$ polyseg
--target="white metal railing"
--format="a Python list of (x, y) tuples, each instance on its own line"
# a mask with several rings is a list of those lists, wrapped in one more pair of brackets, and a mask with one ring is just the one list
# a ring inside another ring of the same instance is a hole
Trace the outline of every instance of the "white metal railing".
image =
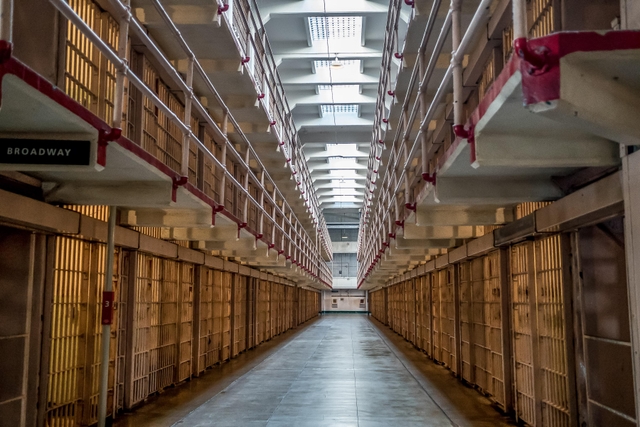
[[(292, 209), (269, 176), (253, 148), (231, 115), (227, 113), (226, 116), (247, 144), (247, 153), (244, 157), (235, 149), (226, 136), (193, 93), (192, 85), (194, 71), (199, 74), (224, 111), (228, 110), (215, 88), (175, 27), (171, 24), (170, 28), (179, 40), (189, 59), (189, 68), (185, 82), (140, 25), (131, 14), (129, 8), (118, 0), (110, 0), (110, 4), (120, 13), (120, 35), (125, 47), (130, 25), (164, 70), (168, 72), (173, 82), (179, 86), (185, 95), (185, 120), (180, 119), (137, 75), (132, 72), (125, 61), (126, 51), (122, 52), (122, 42), (117, 53), (99, 37), (64, 0), (49, 0), (115, 67), (118, 81), (115, 99), (114, 125), (119, 127), (118, 118), (121, 114), (125, 77), (181, 130), (184, 136), (182, 148), (183, 152), (180, 172), (182, 176), (188, 176), (189, 147), (191, 143), (195, 144), (198, 150), (223, 171), (223, 180), (228, 180), (245, 198), (244, 218), (241, 219), (246, 223), (249, 202), (260, 212), (262, 220), (265, 216), (272, 219), (274, 228), (279, 230), (288, 240), (288, 249), (292, 257), (307, 269), (326, 283), (330, 283), (330, 276), (325, 268), (324, 262), (316, 251), (312, 251), (308, 248), (317, 247), (317, 243), (304, 231), (299, 229), (300, 222), (295, 216)], [(262, 177), (271, 181), (275, 187), (274, 197), (267, 193), (266, 197), (283, 219), (283, 224), (278, 224), (264, 208), (263, 204), (254, 199), (246, 187), (248, 180), (241, 184), (226, 168), (226, 162), (218, 159), (194, 134), (189, 125), (192, 105), (224, 142), (223, 157), (228, 153), (243, 167), (247, 178), (250, 174), (257, 180), (256, 176), (248, 165), (249, 153), (258, 162)], [(285, 218), (289, 226), (289, 234), (283, 227)], [(220, 195), (220, 204), (224, 206), (224, 195)], [(276, 201), (277, 196), (281, 200), (282, 209)], [(281, 250), (285, 250), (283, 241)]]
[[(404, 102), (401, 108), (401, 116), (391, 143), (389, 158), (385, 170), (379, 165), (377, 175), (370, 171), (367, 178), (367, 195), (361, 219), (361, 232), (359, 238), (358, 256), (360, 261), (359, 282), (363, 280), (370, 268), (386, 249), (385, 245), (396, 226), (396, 221), (402, 221), (404, 204), (411, 207), (411, 184), (419, 177), (411, 174), (411, 164), (421, 149), (422, 153), (420, 161), (422, 178), (430, 181), (429, 160), (427, 138), (429, 124), (448, 93), (454, 91), (454, 125), (462, 125), (462, 102), (460, 102), (462, 89), (462, 61), (487, 20), (493, 0), (481, 0), (463, 35), (460, 21), (460, 0), (451, 0), (451, 5), (443, 23), (428, 62), (423, 61), (427, 44), (433, 31), (442, 0), (435, 0), (432, 6), (418, 51), (418, 57), (413, 68)], [(392, 1), (388, 18), (383, 57), (383, 73), (379, 87), (369, 167), (377, 165), (384, 149), (384, 136), (389, 129), (384, 97), (393, 93), (384, 91), (392, 73), (385, 58), (391, 58), (394, 53), (395, 42), (388, 30), (393, 27), (393, 20), (397, 20), (402, 3)], [(442, 52), (450, 33), (453, 33), (452, 60), (428, 105), (425, 98), (426, 89), (432, 80), (438, 58)], [(411, 95), (418, 80), (417, 95), (410, 106)], [(419, 118), (418, 133), (412, 138), (414, 123)], [(405, 201), (401, 204), (398, 200), (403, 192)], [(381, 183), (376, 182), (379, 176), (383, 176)], [(372, 203), (377, 198), (379, 203)], [(366, 246), (361, 243), (370, 242)], [(517, 0), (513, 3), (523, 3)], [(387, 125), (383, 131), (382, 125)]]
[[(303, 154), (298, 134), (292, 118), (292, 113), (287, 101), (269, 42), (266, 36), (264, 25), (258, 12), (258, 7), (255, 0), (229, 0), (230, 9), (239, 6), (244, 9), (242, 14), (234, 15), (225, 15), (225, 17), (239, 39), (238, 45), (242, 39), (243, 31), (247, 37), (245, 45), (246, 50), (254, 53), (259, 53), (263, 55), (257, 63), (265, 75), (254, 76), (254, 83), (258, 91), (263, 90), (259, 95), (266, 94), (261, 100), (265, 109), (272, 115), (272, 121), (279, 125), (274, 126), (274, 130), (280, 141), (285, 143), (282, 148), (293, 175), (300, 175), (295, 177), (303, 194), (305, 201), (309, 203), (310, 212), (321, 236), (321, 241), (327, 253), (331, 254), (330, 238), (325, 221), (320, 209), (314, 185)], [(248, 64), (252, 64), (251, 59), (246, 65), (250, 72), (255, 72), (255, 68)], [(242, 28), (238, 28), (236, 16), (242, 21)], [(251, 49), (247, 49), (247, 45), (251, 45)]]

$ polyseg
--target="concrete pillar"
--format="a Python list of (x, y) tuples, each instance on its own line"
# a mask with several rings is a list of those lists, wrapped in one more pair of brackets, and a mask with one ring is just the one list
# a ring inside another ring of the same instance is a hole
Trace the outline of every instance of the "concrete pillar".
[(640, 383), (638, 379), (640, 374), (640, 190), (640, 151), (623, 157), (623, 190), (625, 209), (625, 246), (627, 266), (628, 296), (630, 312), (630, 321), (632, 352), (633, 375), (635, 379), (634, 390), (636, 414), (640, 413)]
[(640, 3), (636, 0), (621, 0), (620, 4), (621, 10), (621, 23), (622, 29), (640, 29)]

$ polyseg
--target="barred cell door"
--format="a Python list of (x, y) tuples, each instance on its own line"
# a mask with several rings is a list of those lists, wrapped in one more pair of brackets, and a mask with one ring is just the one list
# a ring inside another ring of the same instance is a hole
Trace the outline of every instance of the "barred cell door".
[(422, 294), (423, 302), (422, 300), (423, 312), (423, 333), (422, 331), (423, 339), (423, 345), (422, 349), (430, 356), (433, 357), (432, 342), (432, 315), (431, 296), (432, 274), (429, 273), (423, 277), (423, 290)]
[[(105, 245), (64, 237), (55, 237), (50, 240), (50, 252), (54, 253), (53, 268), (53, 282), (49, 304), (45, 311), (47, 315), (45, 322), (49, 331), (46, 344), (48, 350), (44, 366), (48, 367), (45, 372), (46, 401), (41, 413), (46, 425), (56, 427), (89, 425), (97, 421), (97, 410), (101, 356), (101, 344), (102, 328), (100, 314), (102, 293), (104, 282)], [(117, 315), (113, 327), (114, 332), (111, 341), (110, 379), (120, 386), (116, 379), (119, 331), (120, 324)], [(121, 253), (117, 250), (114, 259), (114, 288), (117, 304), (122, 295), (120, 291)], [(117, 405), (114, 399), (114, 383), (109, 384), (107, 407), (110, 413)]]
[(518, 418), (532, 425), (562, 427), (570, 425), (570, 396), (568, 375), (566, 329), (567, 320), (564, 315), (564, 292), (562, 256), (560, 235), (552, 235), (512, 247), (512, 313), (514, 332), (514, 343), (516, 406)]
[(247, 311), (247, 276), (234, 275), (235, 284), (234, 289), (234, 339), (233, 356), (234, 356), (246, 350), (246, 331)]
[(513, 246), (511, 250), (511, 286), (513, 334), (513, 354), (515, 367), (514, 378), (515, 384), (516, 414), (519, 419), (531, 425), (536, 425), (536, 407), (534, 387), (534, 368), (532, 338), (535, 324), (531, 310), (531, 300), (534, 296), (535, 288), (532, 272), (534, 268), (533, 242), (527, 242)]
[(441, 289), (441, 280), (442, 274), (438, 271), (432, 273), (431, 301), (432, 313), (432, 356), (434, 360), (442, 362), (443, 358), (441, 350), (441, 295), (440, 297)]
[(222, 336), (222, 354), (221, 359), (226, 360), (230, 359), (231, 355), (231, 298), (233, 274), (228, 272), (221, 272), (222, 281), (221, 296)]
[(501, 251), (495, 251), (482, 258), (483, 276), (484, 283), (482, 300), (484, 317), (482, 327), (484, 331), (487, 345), (484, 349), (488, 361), (486, 369), (487, 379), (487, 386), (485, 390), (502, 408), (506, 410), (506, 388), (504, 370), (504, 352), (502, 340), (503, 313), (502, 298), (501, 286), (502, 281), (501, 260)]
[(536, 278), (536, 292), (538, 347), (540, 355), (540, 393), (542, 416), (541, 425), (546, 426), (560, 427), (569, 426), (570, 422), (569, 381), (568, 376), (566, 332), (566, 320), (564, 314), (563, 268), (560, 235), (555, 235), (535, 240)]
[(459, 264), (459, 301), (460, 323), (461, 377), (469, 383), (474, 384), (475, 379), (473, 375), (474, 364), (473, 351), (473, 344), (472, 340), (473, 330), (472, 292), (471, 285), (471, 261), (467, 261)]
[(191, 377), (192, 369), (192, 350), (193, 328), (193, 293), (195, 274), (195, 268), (193, 264), (185, 263), (179, 263), (180, 270), (179, 299), (179, 356), (178, 361), (179, 361), (177, 382), (183, 381)]
[(455, 340), (455, 319), (454, 282), (453, 265), (443, 270), (439, 271), (440, 297), (440, 311), (441, 343), (442, 362), (448, 367), (455, 371), (456, 367)]
[(203, 268), (203, 279), (200, 292), (200, 352), (198, 364), (198, 372), (201, 372), (205, 369), (219, 362), (219, 349), (215, 340), (214, 317), (214, 270)]
[(423, 349), (423, 305), (422, 307), (423, 299), (422, 295), (423, 287), (423, 277), (418, 277), (414, 279), (415, 281), (415, 293), (414, 297), (415, 303), (415, 341), (414, 345), (419, 349)]

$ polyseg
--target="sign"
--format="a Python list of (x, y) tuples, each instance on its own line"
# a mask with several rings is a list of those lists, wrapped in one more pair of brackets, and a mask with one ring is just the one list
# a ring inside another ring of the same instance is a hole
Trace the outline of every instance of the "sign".
[(0, 164), (41, 165), (52, 165), (87, 166), (91, 165), (91, 142), (86, 140), (54, 140), (34, 139), (2, 138), (0, 141)]
[(103, 294), (101, 322), (102, 325), (110, 325), (113, 323), (114, 305), (114, 292), (110, 291), (104, 291)]

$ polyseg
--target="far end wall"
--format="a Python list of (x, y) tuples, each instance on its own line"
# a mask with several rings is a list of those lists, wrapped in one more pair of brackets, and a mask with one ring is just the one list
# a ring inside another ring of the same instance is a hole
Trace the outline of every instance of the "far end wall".
[(332, 291), (323, 291), (322, 310), (324, 312), (368, 312), (367, 291), (355, 290), (334, 290)]

